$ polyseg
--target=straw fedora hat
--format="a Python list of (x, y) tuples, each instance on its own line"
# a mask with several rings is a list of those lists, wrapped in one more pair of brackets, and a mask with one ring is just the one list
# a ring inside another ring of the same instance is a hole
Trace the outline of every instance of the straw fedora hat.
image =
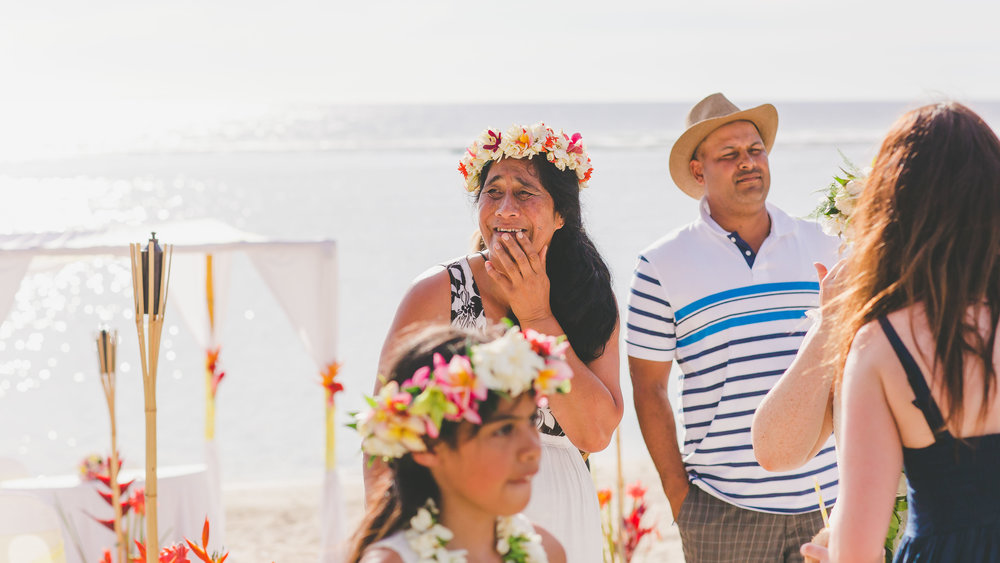
[(773, 105), (765, 104), (746, 110), (741, 110), (720, 93), (715, 93), (703, 99), (690, 110), (686, 119), (686, 130), (677, 140), (672, 147), (669, 158), (669, 168), (672, 179), (681, 190), (693, 198), (700, 199), (704, 194), (704, 186), (698, 183), (691, 173), (689, 164), (698, 145), (713, 131), (724, 125), (736, 121), (750, 121), (757, 127), (765, 146), (765, 150), (769, 153), (775, 138), (778, 121), (777, 111)]

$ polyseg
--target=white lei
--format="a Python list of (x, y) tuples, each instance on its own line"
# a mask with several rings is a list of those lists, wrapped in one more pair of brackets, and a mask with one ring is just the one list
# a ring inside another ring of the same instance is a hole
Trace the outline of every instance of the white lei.
[[(453, 537), (453, 533), (437, 521), (438, 510), (433, 499), (428, 499), (426, 503), (410, 521), (410, 528), (404, 531), (404, 536), (410, 546), (419, 557), (419, 563), (467, 563), (466, 550), (447, 550), (447, 544)], [(496, 527), (497, 542), (496, 549), (504, 562), (525, 563), (547, 563), (547, 555), (542, 545), (542, 539), (525, 516), (518, 514), (511, 516), (497, 518)]]

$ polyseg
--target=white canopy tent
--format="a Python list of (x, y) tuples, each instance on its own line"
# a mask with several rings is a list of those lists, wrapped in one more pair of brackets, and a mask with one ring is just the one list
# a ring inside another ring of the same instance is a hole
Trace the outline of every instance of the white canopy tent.
[[(28, 274), (59, 267), (75, 260), (100, 256), (129, 257), (129, 243), (146, 242), (153, 231), (162, 244), (172, 244), (174, 249), (169, 289), (168, 303), (177, 309), (197, 343), (207, 351), (219, 345), (219, 326), (211, 321), (208, 302), (213, 302), (213, 319), (224, 318), (231, 260), (234, 253), (244, 253), (286, 315), (320, 372), (337, 359), (337, 297), (338, 279), (336, 242), (329, 240), (307, 241), (280, 241), (241, 231), (218, 221), (205, 219), (201, 220), (82, 232), (0, 235), (0, 318), (7, 317), (23, 278)], [(343, 516), (339, 480), (334, 467), (327, 463), (323, 502), (321, 507), (322, 541), (320, 561), (338, 561), (337, 548), (343, 538)], [(206, 437), (206, 462), (213, 491), (213, 547), (220, 548), (224, 541), (222, 520), (221, 481), (214, 444), (209, 433)], [(209, 267), (211, 271), (212, 299), (206, 298)]]

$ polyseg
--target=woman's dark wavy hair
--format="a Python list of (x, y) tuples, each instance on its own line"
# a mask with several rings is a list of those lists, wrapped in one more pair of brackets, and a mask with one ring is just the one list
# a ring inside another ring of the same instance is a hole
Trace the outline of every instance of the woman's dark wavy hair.
[[(367, 547), (403, 528), (430, 497), (440, 506), (440, 490), (429, 469), (415, 461), (410, 453), (387, 462), (389, 470), (384, 472), (376, 486), (378, 500), (368, 509), (357, 531), (351, 539), (348, 561), (357, 563)], [(388, 380), (402, 383), (409, 378), (420, 368), (426, 366), (433, 368), (433, 356), (440, 353), (447, 362), (455, 355), (466, 355), (468, 346), (486, 342), (499, 335), (495, 330), (486, 335), (445, 325), (431, 325), (411, 328), (401, 340), (397, 350), (397, 357), (389, 370)], [(453, 448), (458, 445), (460, 423), (445, 420), (442, 424), (438, 439), (425, 439), (429, 447), (442, 443)], [(489, 420), (499, 404), (498, 394), (490, 393), (487, 399), (479, 404), (479, 412), (484, 421)], [(481, 426), (471, 424), (473, 436)]]
[[(618, 310), (612, 287), (611, 275), (608, 267), (586, 232), (582, 222), (579, 181), (575, 172), (569, 169), (560, 170), (543, 155), (536, 155), (531, 159), (542, 185), (554, 200), (554, 208), (564, 220), (564, 226), (554, 232), (547, 255), (546, 271), (550, 281), (550, 305), (555, 317), (565, 332), (567, 339), (577, 356), (586, 363), (601, 356), (618, 320)], [(478, 201), (493, 161), (486, 163), (480, 175), (480, 188), (473, 197)]]
[[(856, 240), (848, 263), (845, 292), (828, 307), (839, 319), (835, 347), (838, 384), (855, 334), (862, 326), (891, 312), (914, 305), (923, 305), (934, 340), (934, 367), (941, 369), (948, 421), (962, 420), (963, 408), (965, 359), (982, 365), (984, 401), (978, 413), (981, 421), (996, 383), (992, 357), (1000, 311), (1000, 140), (982, 118), (962, 104), (951, 102), (922, 106), (902, 116), (892, 127), (882, 145), (860, 198), (855, 221)], [(969, 308), (984, 302), (990, 325), (985, 336)]]

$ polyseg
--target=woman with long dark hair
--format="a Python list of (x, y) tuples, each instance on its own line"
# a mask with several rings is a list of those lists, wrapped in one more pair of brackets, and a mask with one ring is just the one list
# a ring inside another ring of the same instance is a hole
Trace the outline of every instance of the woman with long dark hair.
[[(483, 329), (508, 318), (522, 328), (554, 335), (565, 335), (569, 345), (567, 360), (575, 375), (572, 392), (552, 398), (539, 417), (543, 446), (540, 472), (533, 484), (532, 501), (524, 513), (555, 535), (567, 549), (570, 561), (586, 563), (602, 561), (600, 515), (592, 479), (580, 452), (594, 452), (606, 448), (622, 416), (623, 406), (619, 383), (618, 314), (609, 271), (582, 224), (579, 192), (587, 183), (593, 170), (579, 134), (571, 137), (540, 124), (528, 127), (515, 126), (504, 132), (485, 131), (469, 148), (459, 166), (467, 191), (473, 194), (478, 213), (480, 251), (428, 270), (415, 281), (400, 304), (385, 343), (380, 364), (384, 366), (402, 331), (413, 324), (435, 323)], [(371, 470), (365, 484), (371, 492)]]
[(996, 336), (1000, 315), (1000, 141), (988, 125), (970, 109), (955, 102), (920, 107), (899, 118), (884, 141), (862, 194), (855, 221), (856, 240), (845, 267), (842, 293), (822, 311), (835, 316), (835, 378), (840, 494), (832, 516), (829, 551), (811, 543), (803, 547), (803, 554), (835, 561), (880, 561), (901, 470), (905, 469), (909, 487), (909, 521), (896, 555), (896, 561), (1000, 561), (1000, 398), (997, 393), (998, 353)]

